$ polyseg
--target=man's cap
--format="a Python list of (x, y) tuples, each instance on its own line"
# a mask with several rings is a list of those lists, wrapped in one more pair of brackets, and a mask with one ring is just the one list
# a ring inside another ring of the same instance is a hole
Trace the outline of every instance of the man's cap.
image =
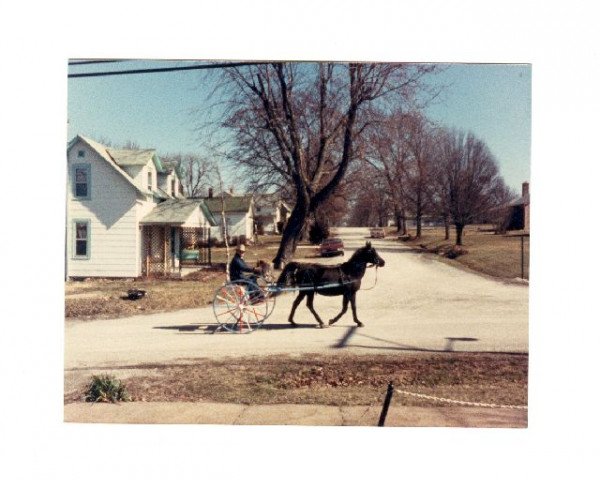
[(241, 252), (245, 252), (246, 250), (246, 248), (244, 244), (240, 244), (236, 249), (236, 251)]

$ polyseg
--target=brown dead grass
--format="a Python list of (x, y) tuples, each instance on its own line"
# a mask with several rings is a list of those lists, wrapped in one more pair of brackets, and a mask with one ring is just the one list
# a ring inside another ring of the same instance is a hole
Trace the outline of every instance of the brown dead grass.
[[(182, 279), (158, 279), (136, 280), (104, 279), (89, 279), (84, 281), (70, 282), (66, 283), (65, 314), (66, 319), (81, 319), (114, 318), (139, 314), (172, 311), (189, 308), (203, 307), (212, 302), (214, 292), (225, 279), (224, 269), (215, 267), (198, 271)], [(127, 291), (132, 288), (146, 290), (146, 296), (138, 300), (132, 301), (127, 298)]]
[[(202, 307), (211, 303), (216, 289), (225, 281), (225, 264), (227, 256), (225, 247), (212, 248), (212, 260), (214, 267), (201, 269), (180, 279), (87, 279), (83, 281), (68, 281), (65, 286), (65, 318), (81, 320), (105, 318), (115, 318), (140, 314), (163, 312)], [(256, 265), (258, 260), (271, 261), (275, 256), (281, 237), (276, 234), (271, 236), (261, 236), (256, 244), (248, 246), (245, 260), (251, 265)], [(126, 298), (127, 291), (133, 288), (147, 291), (146, 296), (133, 302)], [(309, 258), (315, 255), (314, 248), (298, 249), (296, 258)], [(230, 260), (235, 252), (234, 245), (230, 250)]]
[[(401, 240), (403, 245), (412, 246), (415, 250), (434, 254), (443, 261), (453, 265), (463, 266), (475, 271), (499, 278), (513, 279), (521, 277), (521, 238), (517, 235), (523, 232), (516, 232), (505, 235), (497, 235), (490, 231), (490, 226), (477, 225), (466, 227), (463, 236), (462, 254), (453, 259), (449, 259), (445, 255), (454, 246), (455, 238), (454, 229), (451, 229), (450, 240), (444, 240), (444, 227), (424, 228), (421, 238), (414, 238), (415, 232), (410, 230), (411, 238), (407, 240)], [(529, 238), (524, 238), (524, 278), (529, 280)], [(395, 233), (391, 229), (387, 229), (389, 239), (395, 239)]]
[[(206, 360), (190, 365), (139, 365), (130, 368), (143, 371), (147, 374), (137, 374), (124, 381), (134, 401), (155, 401), (216, 402), (246, 404), (315, 404), (344, 406), (381, 404), (390, 380), (396, 388), (413, 392), (466, 401), (511, 405), (525, 405), (527, 401), (528, 355), (452, 353), (448, 354), (418, 355), (335, 356), (313, 355), (309, 358), (297, 358), (284, 355), (228, 359), (221, 361)], [(393, 402), (398, 405), (439, 406), (438, 402), (416, 398), (395, 393)], [(65, 395), (65, 403), (82, 400), (83, 392), (79, 391)]]

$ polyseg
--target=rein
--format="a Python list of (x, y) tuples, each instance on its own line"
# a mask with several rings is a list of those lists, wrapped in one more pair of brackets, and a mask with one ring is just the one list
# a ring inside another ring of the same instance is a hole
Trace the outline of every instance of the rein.
[(376, 272), (375, 276), (375, 280), (372, 286), (368, 288), (360, 289), (363, 290), (371, 290), (376, 286), (378, 277), (378, 265), (373, 264), (366, 267), (369, 268), (375, 267), (375, 272)]

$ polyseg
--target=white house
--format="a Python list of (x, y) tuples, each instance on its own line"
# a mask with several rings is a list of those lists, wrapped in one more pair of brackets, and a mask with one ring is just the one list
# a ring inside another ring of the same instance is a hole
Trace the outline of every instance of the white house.
[(178, 269), (181, 250), (187, 242), (196, 247), (216, 223), (201, 200), (190, 201), (182, 197), (180, 181), (176, 168), (164, 165), (154, 150), (113, 149), (78, 134), (67, 146), (66, 248), (66, 278), (89, 277), (135, 277), (155, 273), (166, 274)]
[(286, 203), (281, 200), (280, 196), (276, 193), (268, 194), (256, 194), (254, 198), (255, 202), (254, 209), (255, 220), (258, 234), (276, 234), (282, 232), (291, 212), (291, 208)]
[(223, 226), (222, 218), (224, 212), (227, 228), (227, 234), (231, 243), (245, 243), (254, 241), (254, 201), (252, 195), (234, 195), (230, 193), (224, 193), (222, 199), (220, 194), (213, 195), (209, 192), (209, 197), (204, 199), (204, 202), (219, 227), (213, 230), (214, 234), (221, 242), (223, 239)]

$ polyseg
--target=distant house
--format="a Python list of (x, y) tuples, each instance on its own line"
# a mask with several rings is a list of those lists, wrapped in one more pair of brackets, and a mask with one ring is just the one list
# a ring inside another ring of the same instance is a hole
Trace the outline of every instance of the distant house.
[(523, 230), (529, 233), (530, 225), (530, 198), (529, 183), (525, 181), (522, 185), (522, 194), (520, 198), (510, 203), (507, 207), (507, 212), (505, 215), (504, 220), (499, 230), (504, 232), (512, 230)]
[(220, 241), (224, 240), (223, 212), (224, 212), (227, 235), (230, 242), (235, 244), (240, 243), (249, 243), (254, 242), (255, 238), (254, 221), (254, 200), (252, 195), (234, 195), (230, 192), (226, 192), (213, 195), (210, 188), (208, 197), (204, 199), (204, 203), (217, 224), (218, 228), (213, 229), (213, 235)]
[(66, 254), (65, 263), (67, 278), (88, 277), (138, 277), (142, 275), (171, 274), (180, 268), (181, 253), (185, 247), (199, 248), (207, 239), (217, 223), (201, 199), (191, 200), (183, 198), (179, 174), (174, 165), (164, 165), (153, 149), (113, 149), (79, 134), (67, 145), (67, 163)]
[(284, 227), (291, 213), (291, 209), (286, 203), (282, 201), (279, 194), (275, 193), (269, 194), (256, 194), (254, 198), (255, 202), (255, 221), (258, 234), (273, 234), (282, 233)]

